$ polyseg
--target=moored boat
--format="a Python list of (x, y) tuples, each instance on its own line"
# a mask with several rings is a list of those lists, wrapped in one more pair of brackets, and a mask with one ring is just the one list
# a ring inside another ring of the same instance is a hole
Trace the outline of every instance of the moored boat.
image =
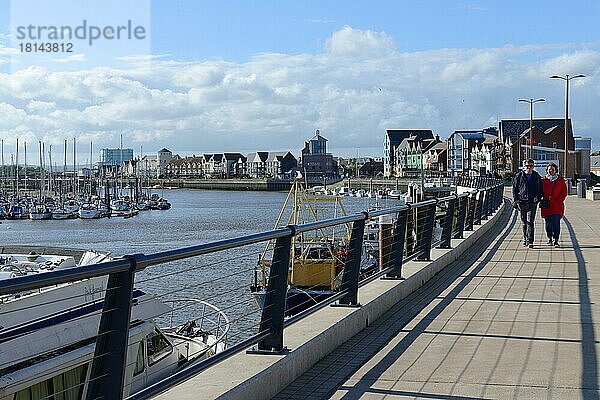
[[(347, 258), (351, 227), (347, 224), (328, 232), (322, 229), (315, 231), (311, 234), (305, 233), (294, 237), (292, 241), (286, 302), (286, 315), (291, 316), (333, 295), (340, 289), (342, 272)], [(297, 179), (292, 186), (274, 227), (280, 227), (282, 216), (289, 212), (288, 224), (297, 225), (316, 221), (327, 218), (343, 216), (345, 212), (340, 196), (312, 195), (305, 190), (301, 180)], [(255, 275), (255, 280), (250, 289), (259, 306), (263, 307), (266, 294), (268, 270), (272, 261), (269, 256), (275, 243), (269, 241), (259, 260)], [(361, 264), (361, 276), (366, 277), (377, 269), (376, 259), (368, 255)]]
[[(2, 310), (0, 314), (0, 399), (61, 398), (82, 398), (89, 382), (95, 347), (95, 340), (103, 307), (107, 277), (98, 277), (32, 291), (3, 295), (0, 299)], [(190, 321), (174, 326), (162, 326), (155, 320), (176, 308), (181, 311), (180, 300), (171, 308), (155, 297), (139, 289), (134, 289), (129, 332), (124, 387), (124, 395), (128, 396), (172, 374), (224, 349), (229, 327), (228, 319), (222, 311), (207, 303), (193, 299), (184, 300), (188, 305), (192, 305), (198, 314), (186, 313)], [(72, 255), (0, 254), (0, 279), (7, 279), (103, 262), (111, 260), (110, 254), (84, 251), (78, 264)], [(215, 326), (206, 326), (211, 319), (219, 321)], [(206, 319), (202, 312), (210, 312), (214, 317)]]

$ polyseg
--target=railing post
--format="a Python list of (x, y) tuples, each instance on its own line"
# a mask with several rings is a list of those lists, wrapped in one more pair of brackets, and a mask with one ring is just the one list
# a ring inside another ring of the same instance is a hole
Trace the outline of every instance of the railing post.
[(476, 205), (475, 210), (475, 214), (473, 224), (476, 225), (480, 225), (481, 223), (482, 211), (483, 205), (482, 196), (484, 192), (482, 190), (478, 190), (476, 194), (477, 198), (475, 203)]
[(270, 269), (265, 300), (262, 312), (259, 330), (261, 332), (270, 330), (274, 333), (257, 344), (258, 350), (249, 350), (248, 353), (264, 353), (268, 354), (279, 353), (285, 351), (283, 344), (283, 337), (285, 309), (288, 281), (288, 272), (290, 264), (291, 243), (295, 233), (295, 226), (288, 226), (292, 231), (291, 235), (277, 239), (274, 247), (272, 264)]
[(127, 271), (109, 274), (98, 332), (90, 375), (90, 379), (87, 389), (86, 398), (91, 399), (101, 398), (110, 399), (122, 399), (126, 365), (127, 348), (134, 280), (137, 263), (135, 254), (122, 257), (129, 260), (131, 266)]
[(476, 197), (477, 193), (472, 193), (468, 198), (468, 211), (464, 230), (468, 231), (472, 231), (474, 222), (476, 203)]
[(406, 248), (407, 256), (414, 254), (415, 250), (415, 241), (413, 236), (415, 229), (415, 214), (418, 210), (411, 207), (407, 212), (406, 235)]
[(503, 195), (504, 187), (503, 183), (497, 187), (496, 211), (497, 210), (498, 210), (502, 204)]
[(487, 217), (491, 217), (492, 214), (494, 210), (495, 194), (495, 188), (491, 187), (488, 190), (489, 196), (489, 200), (487, 206)]
[(455, 205), (457, 198), (455, 198), (448, 201), (447, 206), (444, 222), (442, 229), (441, 242), (439, 248), (444, 248), (446, 249), (451, 248), (452, 226), (454, 217)]
[(386, 274), (382, 279), (402, 279), (402, 265), (404, 252), (404, 248), (406, 235), (407, 219), (410, 208), (409, 209), (398, 212), (396, 220), (393, 229), (393, 239), (391, 249), (390, 264), (394, 268)]
[(467, 203), (467, 197), (464, 196), (462, 197), (459, 196), (457, 199), (458, 203), (458, 210), (456, 226), (456, 232), (453, 238), (456, 239), (462, 239), (465, 228), (466, 209)]
[(421, 243), (420, 250), (419, 250), (421, 254), (415, 260), (422, 261), (430, 261), (431, 252), (432, 238), (434, 222), (435, 221), (436, 203), (435, 203), (428, 206), (425, 210), (426, 211), (424, 223), (421, 227), (418, 237)]
[(365, 223), (368, 214), (364, 213), (366, 218), (360, 220), (354, 221), (352, 229), (348, 252), (344, 266), (340, 290), (348, 290), (348, 292), (340, 298), (335, 306), (361, 306), (358, 302), (358, 284), (360, 272), (360, 264), (362, 253)]
[(487, 220), (489, 213), (489, 209), (491, 190), (487, 188), (481, 192), (484, 196), (482, 205), (481, 220)]

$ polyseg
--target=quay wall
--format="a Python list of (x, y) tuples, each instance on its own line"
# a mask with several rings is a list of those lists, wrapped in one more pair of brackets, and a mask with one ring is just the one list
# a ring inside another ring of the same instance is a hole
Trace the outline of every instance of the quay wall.
[(165, 179), (167, 180), (156, 181), (156, 184), (160, 184), (165, 187), (172, 187), (192, 189), (217, 190), (253, 191), (286, 191), (290, 189), (291, 185), (290, 181), (263, 179)]
[[(172, 179), (152, 180), (151, 185), (161, 185), (165, 187), (172, 187), (194, 189), (217, 190), (258, 191), (285, 191), (289, 190), (291, 185), (290, 181), (269, 179), (197, 179), (189, 178), (183, 179), (180, 178), (176, 179)], [(408, 179), (397, 179), (391, 180), (377, 179), (351, 178), (353, 179), (346, 179), (336, 182), (328, 182), (325, 186), (333, 188), (348, 186), (352, 189), (376, 190), (381, 189), (397, 189), (406, 192), (409, 184), (419, 184), (420, 180)], [(317, 185), (324, 186), (322, 182), (309, 182), (309, 186), (313, 186)]]

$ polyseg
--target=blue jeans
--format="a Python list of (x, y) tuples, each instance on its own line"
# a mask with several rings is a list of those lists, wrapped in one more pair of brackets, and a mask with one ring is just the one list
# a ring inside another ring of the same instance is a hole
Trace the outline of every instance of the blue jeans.
[(521, 217), (523, 233), (523, 241), (529, 244), (533, 244), (534, 240), (534, 223), (537, 207), (537, 203), (529, 202), (523, 202), (519, 203), (520, 217)]
[(545, 221), (545, 228), (548, 239), (553, 239), (554, 241), (558, 241), (560, 234), (560, 223), (562, 216), (558, 214), (555, 214), (544, 217)]

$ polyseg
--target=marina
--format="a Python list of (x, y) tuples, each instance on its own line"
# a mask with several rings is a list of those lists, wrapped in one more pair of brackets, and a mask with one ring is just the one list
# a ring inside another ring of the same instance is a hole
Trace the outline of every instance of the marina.
[[(41, 290), (25, 291), (1, 296), (0, 335), (0, 397), (24, 399), (51, 398), (81, 398), (88, 388), (93, 371), (92, 362), (102, 354), (95, 348), (97, 332), (102, 328), (105, 318), (113, 318), (103, 305), (110, 300), (107, 294), (107, 277), (98, 277), (47, 287)], [(173, 319), (161, 328), (155, 320), (173, 309), (152, 295), (134, 288), (126, 355), (123, 393), (128, 396), (179, 370), (225, 349), (229, 324), (226, 314), (209, 303), (181, 300), (190, 319), (185, 323), (173, 325)], [(34, 249), (25, 254), (3, 252), (0, 256), (0, 279), (11, 279), (69, 269), (75, 269), (99, 263), (106, 263), (113, 260), (109, 254), (89, 251), (79, 252), (78, 256), (55, 254), (39, 254)], [(192, 311), (203, 311), (199, 316)]]
[[(281, 211), (281, 206), (291, 194), (281, 193), (223, 192), (174, 190), (169, 193), (175, 207), (160, 213), (142, 213), (134, 219), (114, 218), (101, 220), (86, 229), (92, 234), (85, 240), (85, 228), (78, 233), (64, 228), (64, 221), (49, 221), (48, 225), (30, 220), (3, 220), (2, 229), (13, 241), (29, 240), (47, 247), (70, 234), (68, 247), (93, 248), (105, 247), (110, 254), (111, 261), (94, 265), (86, 274), (94, 280), (101, 274), (110, 276), (103, 307), (135, 310), (140, 305), (138, 290), (167, 305), (179, 299), (189, 299), (200, 308), (203, 301), (213, 304), (225, 314), (230, 326), (228, 337), (234, 345), (211, 357), (169, 374), (165, 380), (142, 389), (131, 398), (144, 398), (171, 385), (168, 381), (190, 376), (254, 342), (260, 351), (279, 351), (282, 337), (279, 329), (313, 312), (313, 307), (285, 318), (283, 308), (273, 314), (284, 302), (287, 289), (322, 290), (325, 298), (314, 306), (320, 309), (337, 300), (351, 306), (356, 303), (357, 285), (368, 284), (360, 281), (361, 260), (357, 257), (363, 242), (375, 248), (377, 227), (370, 221), (386, 221), (378, 217), (397, 215), (399, 223), (407, 228), (407, 258), (428, 258), (432, 247), (449, 240), (452, 228), (449, 222), (459, 197), (451, 196), (437, 200), (425, 200), (408, 207), (398, 200), (325, 196), (322, 200), (331, 205), (343, 200), (345, 212), (326, 216), (335, 218), (311, 222)], [(276, 239), (272, 255), (268, 249), (266, 260), (271, 260), (265, 307), (257, 307), (251, 291), (252, 275), (269, 239)], [(477, 199), (469, 193), (462, 195), (456, 213), (459, 226), (465, 224), (465, 202), (469, 194), (469, 224), (481, 219), (482, 208), (488, 214), (493, 200), (498, 198), (497, 191), (480, 192)], [(389, 254), (373, 278), (386, 274), (398, 276), (396, 249), (403, 239), (395, 229), (388, 242), (384, 241), (378, 250)], [(158, 326), (180, 326), (194, 314), (186, 308), (174, 306), (153, 318)], [(102, 323), (95, 343), (108, 358), (125, 351), (111, 341), (104, 344)], [(284, 295), (277, 304), (269, 295), (274, 277), (287, 277), (289, 265), (294, 276), (291, 287), (283, 280), (277, 290)], [(128, 308), (126, 297), (116, 302), (107, 294), (116, 291), (114, 296), (128, 296), (127, 284), (120, 279), (129, 275), (132, 297)], [(54, 277), (59, 268), (32, 276), (46, 286), (56, 280), (40, 281), (46, 275)], [(64, 272), (80, 278), (70, 278), (67, 288), (77, 285), (81, 278), (72, 271), (78, 268), (65, 268)], [(138, 364), (132, 360), (123, 371), (125, 384), (135, 381), (135, 374), (130, 378), (126, 369)], [(320, 281), (321, 272), (329, 272), (326, 286), (309, 282), (313, 277)], [(90, 376), (103, 376), (94, 355)], [(122, 330), (116, 326), (105, 326), (107, 334), (111, 332), (123, 339)], [(291, 246), (291, 240), (301, 232), (306, 232), (306, 240), (297, 241), (298, 246)], [(302, 272), (304, 261), (311, 263), (320, 271)], [(336, 234), (312, 235), (313, 231), (330, 231), (334, 226)], [(72, 220), (68, 223), (86, 228), (84, 220)], [(193, 224), (209, 221), (212, 227), (201, 228)], [(36, 228), (40, 226), (57, 229), (55, 233)], [(10, 293), (11, 282), (6, 282), (4, 293)], [(295, 227), (271, 228), (296, 222)], [(128, 334), (137, 334), (136, 327), (130, 326)], [(54, 254), (53, 249), (41, 249), (44, 254)], [(285, 248), (285, 238), (290, 241), (284, 252), (275, 250)], [(122, 236), (119, 227), (128, 232), (130, 236)], [(151, 231), (142, 229), (144, 220)], [(186, 243), (181, 238), (190, 233)], [(4, 254), (14, 254), (6, 247)], [(443, 232), (437, 235), (438, 223)], [(268, 226), (261, 230), (260, 221)], [(14, 235), (18, 229), (24, 235)], [(121, 393), (133, 393), (126, 388)], [(22, 277), (14, 277), (15, 284)], [(369, 229), (359, 229), (369, 224)]]

